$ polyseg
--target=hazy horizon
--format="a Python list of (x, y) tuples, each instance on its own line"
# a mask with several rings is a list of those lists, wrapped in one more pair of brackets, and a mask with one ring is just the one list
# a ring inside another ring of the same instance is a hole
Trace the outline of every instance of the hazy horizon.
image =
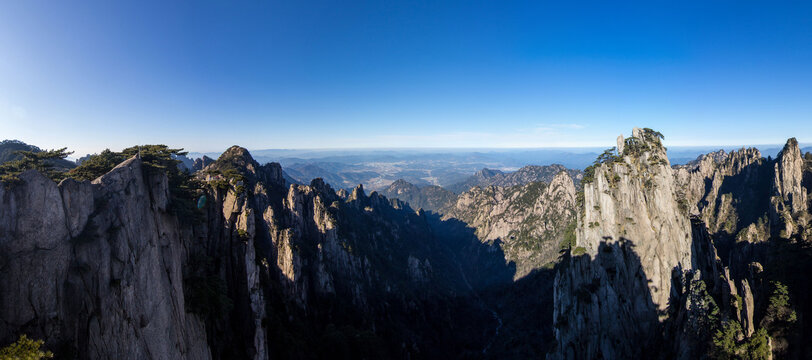
[[(388, 147), (324, 148), (247, 148), (252, 154), (261, 158), (275, 157), (282, 158), (300, 158), (304, 159), (319, 158), (341, 154), (345, 155), (354, 154), (396, 152), (405, 153), (411, 152), (420, 154), (435, 153), (507, 153), (545, 151), (580, 154), (596, 154), (615, 145), (608, 142), (602, 146), (538, 147)], [(670, 145), (664, 141), (665, 146), (669, 149), (669, 157), (676, 151), (683, 157), (688, 153), (700, 155), (711, 151), (722, 150), (728, 151), (744, 148), (756, 148), (762, 151), (764, 156), (774, 156), (786, 142), (778, 143), (718, 145), (694, 145), (690, 146), (678, 145)], [(55, 149), (64, 147), (73, 152), (67, 159), (74, 160), (87, 155), (98, 154), (101, 150), (108, 149), (118, 151), (137, 144), (124, 145), (119, 148), (113, 147), (106, 147), (97, 151), (86, 153), (80, 153), (68, 145), (45, 146), (20, 139), (0, 139), (1, 140), (16, 140), (45, 149)], [(191, 159), (199, 158), (204, 155), (215, 158), (229, 147), (229, 146), (217, 151), (201, 151), (197, 149), (182, 148), (188, 153)], [(812, 149), (812, 143), (799, 142), (799, 146), (807, 151)], [(171, 144), (164, 144), (177, 149), (178, 146)], [(775, 153), (764, 153), (767, 150)], [(232, 144), (238, 146), (243, 146), (239, 144)]]
[[(602, 151), (616, 145), (608, 139), (604, 144), (581, 146), (548, 146), (526, 147), (492, 147), (482, 146), (460, 147), (447, 146), (379, 147), (301, 147), (295, 148), (253, 147), (247, 147), (237, 143), (223, 147), (221, 150), (199, 149), (192, 149), (169, 143), (163, 144), (175, 148), (181, 148), (192, 154), (219, 154), (232, 146), (241, 146), (252, 152), (260, 151), (265, 152), (356, 152), (391, 151), (403, 151), (426, 152), (438, 151), (443, 152), (485, 152), (543, 150), (556, 150), (582, 152)], [(788, 138), (784, 141), (773, 143), (731, 144), (685, 145), (673, 145), (666, 140), (662, 141), (668, 149), (677, 149), (714, 150), (723, 149), (727, 151), (753, 147), (761, 149), (765, 148), (782, 147)], [(48, 146), (18, 138), (8, 137), (0, 140), (9, 140), (20, 141), (27, 144), (37, 146), (43, 149), (54, 149), (66, 147), (68, 151), (75, 151), (69, 158), (74, 158), (97, 153), (105, 149), (118, 151), (130, 146), (139, 145), (154, 144), (149, 142), (141, 143), (124, 144), (119, 147), (111, 146), (105, 146), (96, 151), (84, 153), (74, 150), (75, 148), (66, 143), (57, 143), (52, 146)], [(812, 147), (812, 142), (797, 141), (801, 147)]]

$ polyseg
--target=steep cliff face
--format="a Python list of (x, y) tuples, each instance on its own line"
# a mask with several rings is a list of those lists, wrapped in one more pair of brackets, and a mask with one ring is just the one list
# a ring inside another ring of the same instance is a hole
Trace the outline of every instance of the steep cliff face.
[(666, 309), (672, 286), (672, 271), (691, 267), (691, 229), (687, 216), (679, 207), (672, 172), (664, 149), (657, 136), (636, 128), (619, 159), (601, 164), (594, 169), (594, 182), (584, 183), (584, 212), (581, 225), (577, 231), (576, 247), (583, 247), (590, 256), (597, 256), (600, 245), (624, 240), (634, 247), (641, 260), (642, 270), (650, 281), (649, 286), (652, 300), (659, 310)]
[(199, 171), (208, 166), (215, 161), (209, 157), (205, 155), (204, 155), (200, 158), (195, 159), (191, 168), (194, 171)]
[[(762, 158), (757, 149), (710, 153), (684, 166), (670, 167), (656, 132), (636, 129), (631, 139), (618, 138), (618, 154), (608, 150), (586, 173), (584, 184), (583, 211), (580, 215), (575, 248), (565, 257), (555, 282), (554, 315), (557, 346), (551, 358), (627, 358), (656, 357), (690, 359), (715, 354), (766, 356), (771, 354), (798, 357), (805, 349), (789, 340), (800, 338), (788, 300), (776, 301), (775, 293), (785, 282), (796, 289), (795, 295), (804, 299), (808, 286), (796, 276), (811, 253), (806, 243), (808, 194), (803, 181), (810, 179), (796, 142), (792, 138), (775, 160)], [(779, 326), (774, 321), (776, 303), (792, 315)]]
[(780, 196), (782, 201), (786, 203), (789, 209), (794, 213), (807, 210), (807, 192), (802, 185), (803, 178), (804, 162), (796, 138), (790, 138), (778, 156), (775, 167), (775, 172), (774, 193), (778, 196)]
[[(674, 168), (675, 178), (680, 196), (686, 199), (692, 213), (697, 214), (707, 226), (721, 257), (731, 276), (739, 282), (755, 282), (750, 270), (752, 262), (763, 266), (772, 245), (767, 243), (775, 238), (791, 238), (795, 235), (804, 240), (808, 221), (807, 202), (807, 190), (803, 184), (805, 168), (796, 140), (790, 139), (776, 159), (764, 159), (756, 149), (743, 149), (726, 154), (711, 154), (701, 157), (695, 163)], [(739, 288), (750, 287), (739, 284)]]
[[(714, 229), (725, 225), (710, 221), (721, 217), (717, 215), (730, 210), (731, 194), (736, 193), (739, 198), (746, 198), (752, 202), (757, 195), (752, 191), (766, 180), (759, 169), (766, 160), (762, 158), (760, 152), (754, 148), (743, 149), (726, 153), (722, 150), (701, 156), (695, 161), (686, 165), (676, 166), (673, 171), (680, 198), (685, 199), (683, 203), (687, 206), (692, 214), (701, 214), (702, 219), (711, 224)], [(721, 199), (727, 193), (728, 199)]]
[[(743, 337), (755, 336), (757, 328), (768, 329), (776, 356), (788, 356), (787, 334), (792, 332), (770, 325), (763, 312), (774, 290), (773, 282), (789, 284), (799, 298), (804, 299), (808, 292), (806, 282), (797, 277), (810, 255), (807, 240), (809, 236), (808, 192), (810, 173), (795, 139), (790, 139), (775, 159), (764, 159), (756, 149), (744, 149), (715, 157), (712, 162), (709, 156), (702, 157), (695, 163), (674, 169), (680, 189), (703, 221), (708, 224), (708, 231), (719, 254), (725, 286), (717, 294), (725, 298), (736, 299), (730, 309), (732, 319), (741, 324)], [(796, 347), (794, 351), (807, 351)]]
[[(721, 298), (722, 304), (732, 304), (728, 310), (733, 318), (741, 324), (744, 336), (751, 336), (755, 329), (755, 302), (753, 285), (764, 282), (751, 270), (765, 261), (766, 248), (764, 244), (770, 237), (771, 231), (768, 217), (772, 180), (775, 176), (772, 161), (761, 157), (760, 152), (752, 147), (728, 153), (721, 151), (701, 156), (694, 163), (675, 167), (674, 172), (679, 195), (685, 199), (692, 214), (697, 216), (694, 239), (712, 239), (713, 249), (719, 252), (718, 277), (705, 277), (710, 281), (715, 281), (709, 292)], [(740, 299), (731, 303), (730, 299)], [(724, 279), (720, 284), (717, 279)]]
[(0, 268), (6, 276), (0, 277), (0, 337), (4, 343), (21, 331), (46, 340), (47, 345), (63, 357), (103, 358), (210, 359), (204, 325), (198, 317), (185, 311), (182, 264), (195, 236), (194, 231), (184, 230), (167, 210), (169, 195), (166, 177), (145, 172), (140, 159), (133, 157), (91, 183), (65, 180), (58, 185), (33, 170), (22, 174), (23, 184), (10, 189), (0, 188), (0, 247)]
[(679, 285), (683, 270), (691, 269), (693, 262), (691, 228), (687, 215), (679, 206), (672, 171), (659, 137), (654, 131), (635, 129), (631, 138), (618, 140), (621, 150), (616, 154), (606, 153), (594, 167), (587, 170), (584, 182), (583, 212), (580, 216), (575, 247), (556, 279), (554, 317), (558, 347), (554, 356), (584, 358), (637, 358), (657, 346), (661, 320), (666, 316), (670, 299), (679, 296)]
[[(744, 237), (753, 238), (754, 230), (751, 226), (760, 227), (770, 219), (775, 229), (783, 230), (783, 237), (787, 238), (799, 233), (798, 227), (804, 228), (807, 222), (808, 192), (804, 185), (805, 162), (795, 139), (790, 139), (775, 159), (764, 159), (756, 148), (743, 149), (726, 154), (723, 151), (702, 156), (693, 163), (675, 167), (674, 172), (679, 195), (693, 214), (698, 214), (708, 225), (712, 234), (723, 241)], [(765, 240), (768, 234), (762, 234), (761, 239)]]
[(576, 191), (571, 177), (565, 172), (560, 172), (548, 183), (538, 182), (510, 187), (489, 186), (484, 188), (475, 187), (461, 194), (452, 205), (442, 210), (445, 219), (458, 219), (475, 228), (477, 237), (482, 241), (499, 243), (505, 254), (505, 261), (516, 263), (515, 279), (525, 276), (532, 270), (556, 262), (558, 250), (564, 240), (568, 225), (575, 221), (575, 213)]
[[(763, 158), (757, 149), (751, 148), (726, 153), (722, 151), (702, 156), (692, 164), (675, 167), (674, 172), (680, 198), (684, 199), (680, 205), (687, 207), (692, 214), (697, 215), (706, 223), (723, 258), (727, 259), (730, 250), (738, 239), (747, 237), (754, 241), (759, 237), (761, 241), (766, 240), (767, 233), (759, 234), (753, 230), (763, 227), (766, 222), (770, 201), (770, 188), (774, 175), (771, 162)], [(752, 224), (751, 231), (741, 231)]]
[(783, 228), (780, 236), (787, 238), (799, 232), (805, 238), (803, 231), (809, 221), (807, 197), (807, 189), (803, 186), (804, 170), (804, 161), (795, 138), (790, 138), (776, 159), (774, 167), (774, 178), (772, 190), (771, 209), (771, 216), (773, 221), (783, 223)]
[(451, 332), (448, 324), (477, 321), (489, 328), (494, 318), (480, 305), (466, 299), (473, 293), (446, 246), (439, 243), (423, 212), (416, 212), (400, 201), (392, 202), (377, 194), (366, 195), (361, 187), (342, 197), (318, 178), (308, 186), (287, 184), (279, 164), (258, 165), (243, 148), (233, 147), (199, 173), (198, 213), (182, 220), (176, 216), (173, 191), (164, 171), (146, 165), (136, 156), (92, 182), (63, 181), (59, 185), (32, 170), (21, 175), (21, 185), (0, 189), (0, 268), (6, 276), (0, 277), (0, 341), (8, 343), (21, 333), (46, 340), (46, 346), (62, 358), (199, 359), (264, 359), (362, 355), (375, 358), (445, 356), (461, 348), (480, 352), (483, 332), (462, 328)]
[[(63, 358), (204, 359), (341, 358), (539, 357), (555, 342), (552, 358), (643, 358), (657, 352), (668, 358), (694, 359), (708, 354), (711, 336), (730, 323), (742, 327), (735, 335), (740, 346), (768, 328), (776, 354), (809, 354), (788, 345), (812, 331), (787, 327), (768, 309), (775, 279), (789, 284), (792, 302), (812, 304), (805, 277), (812, 252), (807, 242), (810, 169), (792, 139), (775, 160), (762, 158), (756, 149), (711, 153), (686, 166), (670, 167), (657, 132), (635, 129), (630, 139), (619, 138), (619, 153), (607, 152), (585, 172), (583, 194), (579, 196), (569, 174), (560, 171), (548, 184), (541, 182), (509, 187), (476, 187), (458, 196), (439, 216), (358, 188), (335, 191), (319, 178), (306, 185), (291, 184), (278, 164), (259, 165), (245, 149), (233, 146), (195, 175), (200, 183), (193, 190), (198, 209), (179, 217), (176, 185), (145, 157), (133, 157), (91, 183), (68, 179), (57, 184), (33, 170), (20, 175), (20, 185), (0, 188), (0, 344), (8, 343), (21, 333), (46, 340), (46, 346)], [(561, 242), (567, 250), (556, 270), (543, 266), (557, 261)], [(807, 304), (798, 317), (812, 312)]]
[[(237, 337), (253, 339), (245, 345), (247, 355), (264, 359), (270, 354), (286, 357), (366, 354), (377, 357), (437, 356), (450, 349), (440, 341), (454, 341), (426, 329), (440, 326), (436, 322), (451, 319), (462, 310), (475, 318), (488, 315), (481, 308), (467, 304), (457, 307), (453, 306), (455, 297), (470, 294), (471, 289), (465, 286), (458, 266), (451, 261), (447, 248), (438, 243), (424, 213), (415, 211), (399, 201), (390, 201), (374, 192), (367, 196), (360, 185), (349, 194), (336, 192), (321, 179), (315, 179), (308, 185), (286, 184), (277, 164), (259, 166), (244, 149), (233, 146), (199, 176), (211, 186), (214, 194), (208, 218), (222, 216), (222, 222), (209, 225), (211, 229), (224, 229), (222, 235), (210, 235), (210, 240), (226, 244), (214, 253), (235, 253), (222, 264), (235, 307), (229, 318), (215, 319), (214, 323), (232, 327), (228, 333), (243, 334)], [(337, 350), (330, 348), (337, 337), (346, 337), (347, 344), (354, 343), (352, 349)], [(224, 348), (217, 352), (224, 357), (241, 354), (237, 350)], [(241, 326), (234, 328), (234, 318)]]

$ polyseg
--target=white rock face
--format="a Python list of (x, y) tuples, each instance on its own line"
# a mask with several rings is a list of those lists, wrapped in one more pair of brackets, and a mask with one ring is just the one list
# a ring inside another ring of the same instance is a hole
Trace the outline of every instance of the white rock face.
[[(760, 172), (759, 167), (765, 162), (757, 148), (743, 148), (739, 150), (726, 153), (722, 150), (704, 155), (691, 163), (675, 167), (673, 171), (678, 194), (684, 206), (688, 207), (691, 214), (698, 215), (715, 231), (719, 228), (717, 221), (719, 211), (726, 211), (721, 201), (723, 184), (727, 178), (735, 176), (741, 178), (742, 187), (754, 187), (759, 178)], [(745, 193), (745, 189), (734, 189), (739, 193)], [(728, 194), (732, 189), (723, 189)]]
[[(790, 138), (775, 160), (774, 175), (770, 213), (772, 222), (784, 225), (779, 235), (786, 238), (793, 236), (797, 231), (799, 226), (806, 227), (810, 220), (807, 205), (807, 190), (802, 184), (804, 169), (804, 162), (795, 138)], [(805, 239), (809, 235), (802, 232), (801, 236)]]
[(672, 295), (678, 296), (677, 290), (682, 272), (691, 268), (693, 263), (691, 225), (686, 211), (680, 210), (673, 173), (659, 138), (653, 131), (634, 129), (633, 136), (622, 141), (623, 152), (595, 167), (592, 181), (584, 180), (584, 212), (579, 217), (576, 245), (572, 252), (573, 258), (565, 262), (555, 282), (554, 322), (558, 348), (552, 358), (641, 358), (643, 349), (655, 338)]
[(774, 188), (776, 195), (779, 195), (792, 213), (795, 213), (807, 210), (807, 194), (806, 189), (802, 186), (804, 163), (797, 141), (792, 137), (787, 143), (776, 159)]
[(636, 154), (625, 153), (621, 160), (612, 164), (603, 164), (595, 170), (594, 182), (584, 184), (584, 204), (585, 212), (577, 232), (577, 245), (585, 248), (587, 253), (595, 257), (601, 244), (609, 244), (622, 240), (630, 242), (640, 258), (643, 270), (650, 281), (649, 286), (652, 299), (659, 309), (663, 310), (667, 307), (671, 289), (672, 270), (677, 269), (688, 269), (691, 265), (691, 230), (687, 215), (679, 210), (672, 171), (659, 140), (641, 139), (641, 143), (651, 148)]

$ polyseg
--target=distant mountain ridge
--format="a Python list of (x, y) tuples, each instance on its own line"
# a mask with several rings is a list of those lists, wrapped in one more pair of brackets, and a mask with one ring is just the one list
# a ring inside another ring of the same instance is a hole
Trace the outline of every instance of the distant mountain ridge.
[(560, 248), (565, 241), (568, 230), (574, 229), (576, 208), (576, 188), (567, 171), (560, 171), (549, 182), (537, 181), (511, 186), (496, 186), (474, 187), (458, 196), (453, 203), (441, 210), (445, 219), (458, 219), (475, 228), (477, 236), (481, 241), (498, 243), (505, 254), (505, 261), (516, 265), (515, 279), (518, 279), (543, 266), (555, 263)]
[(572, 179), (573, 184), (577, 187), (583, 175), (582, 171), (570, 169), (558, 164), (546, 166), (533, 165), (525, 166), (514, 172), (506, 172), (485, 168), (477, 172), (464, 181), (447, 187), (431, 185), (425, 186), (419, 186), (402, 179), (397, 180), (380, 192), (389, 198), (396, 198), (408, 203), (413, 207), (443, 213), (457, 201), (457, 197), (478, 187), (483, 188), (493, 186), (503, 188), (522, 186), (536, 182), (550, 184), (559, 173), (564, 172)]
[(456, 200), (457, 195), (442, 187), (434, 185), (419, 187), (400, 178), (385, 189), (380, 192), (389, 199), (398, 199), (407, 203), (412, 207), (416, 209), (420, 208), (436, 212), (448, 206)]
[(514, 172), (505, 172), (485, 168), (479, 171), (464, 181), (447, 187), (448, 190), (458, 194), (466, 191), (476, 186), (496, 186), (507, 187), (526, 184), (539, 181), (549, 183), (559, 173), (563, 171), (567, 172), (577, 186), (582, 176), (582, 170), (569, 169), (559, 164), (553, 164), (544, 166), (534, 165), (528, 165), (521, 168)]

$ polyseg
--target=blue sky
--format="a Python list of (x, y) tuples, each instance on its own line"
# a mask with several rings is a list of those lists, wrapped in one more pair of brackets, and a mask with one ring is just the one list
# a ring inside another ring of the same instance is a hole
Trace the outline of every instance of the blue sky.
[(197, 151), (219, 151), (235, 143), (251, 148), (461, 147), (522, 147), (611, 146), (618, 133), (629, 133), (632, 126), (648, 126), (664, 132), (668, 145), (729, 145), (783, 143), (790, 136), (812, 143), (812, 2), (688, 1), (605, 2), (427, 1), (298, 1), (219, 1), (0, 1), (0, 138), (15, 138), (47, 148), (66, 146), (80, 154), (141, 143), (164, 143)]

